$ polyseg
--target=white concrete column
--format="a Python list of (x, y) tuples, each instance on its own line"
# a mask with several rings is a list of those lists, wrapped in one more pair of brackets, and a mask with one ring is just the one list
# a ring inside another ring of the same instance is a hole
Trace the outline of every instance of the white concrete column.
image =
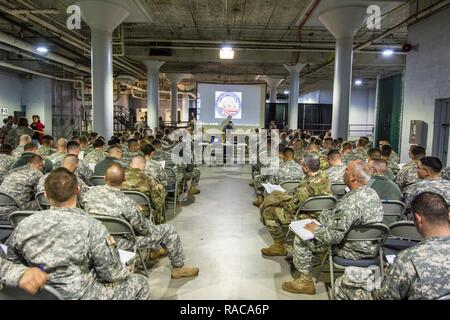
[(178, 100), (178, 83), (183, 79), (189, 77), (189, 75), (183, 74), (166, 74), (166, 78), (170, 81), (171, 85), (171, 120), (174, 124), (178, 122), (177, 116)]
[(294, 130), (298, 128), (298, 106), (299, 92), (300, 76), (300, 72), (306, 64), (298, 64), (296, 65), (283, 65), (289, 71), (290, 75), (290, 90), (289, 94), (288, 117), (288, 128)]
[(352, 82), (353, 44), (353, 38), (355, 33), (361, 26), (366, 16), (366, 6), (346, 6), (331, 9), (321, 13), (318, 18), (322, 23), (336, 39), (335, 66), (333, 97), (332, 134), (333, 138), (343, 137), (344, 141), (348, 139), (349, 116), (349, 112)]
[(181, 114), (181, 121), (186, 122), (190, 121), (189, 120), (189, 94), (185, 93), (183, 93), (182, 107)]
[(108, 139), (113, 135), (113, 94), (112, 31), (130, 14), (127, 10), (118, 5), (102, 1), (93, 1), (88, 0), (75, 3), (80, 7), (83, 20), (88, 24), (91, 30), (91, 59), (92, 81), (92, 89), (93, 95), (92, 99), (93, 107), (93, 130)]
[(268, 84), (270, 90), (269, 99), (270, 103), (276, 103), (277, 93), (277, 89), (278, 85), (285, 79), (273, 78), (268, 76), (264, 76), (262, 79)]
[(148, 126), (152, 129), (157, 128), (159, 124), (158, 120), (159, 116), (159, 69), (165, 62), (158, 61), (152, 60), (147, 60), (142, 62), (147, 66), (147, 122)]

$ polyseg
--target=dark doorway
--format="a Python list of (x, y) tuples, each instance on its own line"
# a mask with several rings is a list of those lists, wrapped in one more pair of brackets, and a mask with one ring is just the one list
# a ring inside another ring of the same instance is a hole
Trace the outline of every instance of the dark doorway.
[(450, 115), (450, 99), (440, 99), (436, 100), (435, 111), (434, 126), (433, 141), (433, 145), (432, 152), (433, 156), (438, 157), (442, 162), (445, 167), (447, 162), (448, 152), (449, 137)]

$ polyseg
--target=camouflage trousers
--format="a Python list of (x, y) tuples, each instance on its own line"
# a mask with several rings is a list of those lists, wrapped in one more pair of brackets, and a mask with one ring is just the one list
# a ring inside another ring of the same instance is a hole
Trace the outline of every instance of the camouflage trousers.
[(150, 286), (146, 277), (139, 274), (130, 274), (126, 280), (118, 283), (105, 283), (95, 282), (81, 298), (83, 300), (150, 300)]
[(173, 226), (169, 224), (163, 224), (157, 225), (151, 224), (152, 228), (148, 236), (137, 236), (137, 244), (138, 248), (148, 248), (156, 250), (161, 246), (161, 247), (165, 248), (168, 253), (171, 262), (173, 267), (179, 267), (183, 266), (184, 262), (184, 254), (180, 238), (178, 234)]
[(197, 186), (199, 182), (201, 174), (200, 170), (198, 168), (194, 167), (192, 172), (185, 172), (185, 178), (188, 180), (192, 179), (192, 184), (193, 186)]
[(286, 235), (283, 231), (283, 225), (288, 225), (292, 219), (292, 215), (282, 208), (280, 207), (268, 207), (263, 211), (262, 216), (262, 222), (267, 228), (270, 234), (274, 241), (283, 241)]
[(376, 277), (372, 269), (368, 268), (352, 267), (347, 267), (345, 270), (344, 275), (338, 278), (335, 283), (336, 287), (336, 300), (370, 300), (377, 299), (377, 294), (381, 283), (381, 279), (376, 280)]
[(312, 274), (312, 263), (313, 255), (320, 255), (326, 252), (327, 246), (314, 239), (305, 241), (296, 235), (294, 239), (293, 248), (293, 262), (296, 269), (300, 272), (306, 274)]

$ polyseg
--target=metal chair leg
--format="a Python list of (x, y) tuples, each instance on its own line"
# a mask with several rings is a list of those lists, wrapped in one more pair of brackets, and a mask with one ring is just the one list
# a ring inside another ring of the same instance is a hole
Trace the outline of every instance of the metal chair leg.
[(320, 268), (317, 273), (315, 278), (316, 280), (315, 282), (317, 283), (318, 280), (320, 275), (321, 275), (322, 271), (323, 271), (324, 265), (329, 255), (329, 249), (328, 249), (323, 259), (322, 260)]
[(145, 273), (148, 278), (149, 274), (149, 273), (146, 266), (145, 261), (142, 256), (141, 251), (140, 253), (139, 249), (137, 249), (137, 252), (139, 256), (141, 263), (143, 266)]
[(334, 275), (334, 270), (333, 259), (331, 251), (330, 250), (329, 258), (330, 270), (331, 288), (331, 300), (335, 300), (335, 292)]

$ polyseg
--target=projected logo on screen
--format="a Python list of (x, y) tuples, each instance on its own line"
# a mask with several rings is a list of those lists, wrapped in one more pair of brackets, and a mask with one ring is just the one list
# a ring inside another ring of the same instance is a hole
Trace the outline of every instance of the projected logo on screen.
[(242, 94), (241, 92), (231, 92), (215, 91), (215, 118), (226, 118), (230, 116), (234, 119), (241, 119), (242, 112), (241, 108)]

